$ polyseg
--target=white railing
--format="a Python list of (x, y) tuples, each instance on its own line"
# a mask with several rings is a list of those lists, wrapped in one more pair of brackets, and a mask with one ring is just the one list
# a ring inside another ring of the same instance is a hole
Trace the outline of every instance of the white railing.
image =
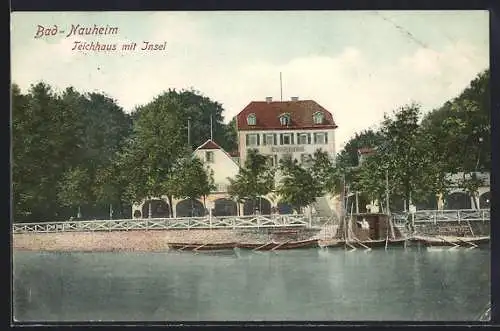
[(39, 233), (62, 232), (79, 232), (112, 231), (147, 230), (169, 230), (178, 229), (182, 230), (197, 229), (220, 229), (265, 228), (288, 227), (310, 227), (317, 221), (302, 215), (251, 215), (253, 216), (203, 217), (169, 218), (133, 219), (109, 220), (75, 221), (59, 222), (23, 223), (13, 223), (13, 233)]
[(460, 210), (420, 210), (416, 212), (410, 216), (413, 223), (434, 223), (443, 222), (480, 221), (485, 222), (490, 221), (490, 209), (481, 209), (477, 210), (465, 209)]

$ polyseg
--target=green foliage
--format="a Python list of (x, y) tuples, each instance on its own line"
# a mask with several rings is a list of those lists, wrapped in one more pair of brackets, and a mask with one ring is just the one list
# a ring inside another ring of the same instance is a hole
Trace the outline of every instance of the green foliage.
[[(166, 100), (176, 100), (179, 120), (179, 129), (182, 133), (182, 137), (187, 141), (188, 135), (188, 118), (190, 123), (190, 138), (191, 148), (194, 149), (199, 146), (211, 137), (210, 123), (212, 118), (213, 140), (217, 142), (221, 147), (228, 151), (233, 151), (236, 147), (236, 139), (234, 139), (234, 126), (230, 125), (225, 125), (223, 122), (224, 118), (222, 114), (224, 110), (221, 104), (211, 100), (207, 97), (202, 95), (199, 91), (193, 90), (184, 90), (178, 91), (174, 89), (169, 89), (154, 100), (148, 107), (152, 104), (160, 104)], [(139, 107), (132, 116), (136, 118), (141, 118), (141, 113), (146, 107)]]
[[(97, 93), (83, 95), (70, 88), (58, 94), (53, 91), (50, 86), (44, 83), (33, 84), (27, 94), (23, 95), (16, 85), (12, 85), (12, 101), (13, 173), (14, 217), (15, 221), (38, 220), (45, 218), (58, 219), (69, 217), (66, 213), (65, 205), (78, 205), (85, 200), (90, 206), (99, 205), (94, 192), (99, 190), (97, 176), (98, 169), (110, 165), (114, 156), (130, 131), (130, 119), (111, 99)], [(77, 185), (80, 176), (86, 175), (85, 185)], [(80, 191), (71, 194), (65, 184)], [(72, 203), (67, 199), (75, 199)]]
[(240, 168), (239, 172), (234, 180), (229, 177), (230, 185), (228, 190), (231, 197), (235, 198), (239, 201), (254, 200), (259, 197), (267, 194), (274, 190), (274, 173), (270, 165), (268, 157), (258, 153), (258, 150), (250, 150), (247, 156), (244, 166)]
[(427, 135), (434, 138), (434, 149), (440, 152), (435, 155), (445, 167), (445, 171), (455, 173), (461, 171), (470, 172), (470, 171), (491, 169), (491, 122), (489, 76), (489, 69), (478, 75), (458, 97), (446, 103), (442, 107), (427, 114), (422, 121), (422, 127)]
[[(389, 189), (391, 201), (410, 200), (417, 203), (428, 201), (430, 195), (446, 194), (450, 183), (446, 177), (447, 173), (468, 172), (491, 168), (489, 138), (490, 134), (489, 85), (489, 70), (479, 74), (457, 98), (446, 103), (441, 108), (428, 113), (420, 122), (421, 112), (419, 105), (412, 104), (401, 107), (390, 116), (385, 115), (379, 133), (364, 132), (364, 137), (357, 135), (346, 145), (346, 149), (338, 155), (336, 167), (346, 174), (346, 179), (355, 190), (359, 190), (372, 199), (385, 200), (385, 169), (389, 175)], [(361, 147), (373, 147), (377, 145), (377, 154), (371, 157), (358, 168), (350, 168), (354, 163), (354, 149)], [(473, 191), (475, 183), (462, 184)]]
[(80, 206), (89, 202), (88, 198), (89, 194), (91, 180), (87, 170), (83, 168), (79, 167), (75, 167), (67, 170), (64, 175), (60, 183), (60, 187), (58, 191), (58, 196), (59, 200), (63, 206), (76, 207)]
[(172, 190), (171, 185), (175, 167), (180, 157), (186, 154), (188, 148), (187, 143), (182, 127), (183, 119), (180, 104), (178, 98), (169, 94), (163, 94), (150, 103), (140, 108), (136, 119), (134, 123), (132, 135), (121, 155), (121, 164), (124, 168), (122, 170), (128, 179), (127, 196), (136, 202), (148, 198), (161, 196)]
[[(279, 168), (281, 173), (281, 177), (277, 192), (281, 198), (281, 201), (288, 203), (299, 213), (302, 211), (302, 208), (314, 202), (317, 197), (323, 194), (323, 186), (320, 180), (321, 177), (314, 177), (311, 172), (305, 169), (299, 165), (297, 160), (289, 157), (281, 160)], [(319, 151), (316, 155), (320, 155)], [(322, 159), (322, 156), (317, 157)]]
[(37, 219), (50, 215), (58, 207), (57, 190), (54, 189), (63, 178), (63, 174), (74, 164), (80, 151), (79, 144), (81, 140), (78, 122), (82, 115), (78, 108), (70, 106), (66, 100), (55, 94), (49, 86), (43, 83), (31, 86), (28, 95), (22, 95), (18, 87), (14, 85), (12, 91), (12, 125), (13, 147), (13, 180), (15, 205), (14, 206), (14, 217), (18, 219)]
[(226, 125), (224, 125), (225, 129), (225, 134), (224, 138), (221, 143), (221, 147), (222, 147), (227, 151), (231, 152), (237, 150), (238, 146), (237, 144), (238, 142), (237, 128), (236, 121), (236, 116), (231, 119), (231, 121)]
[(483, 180), (477, 176), (476, 172), (468, 173), (468, 174), (464, 172), (462, 178), (458, 184), (458, 186), (462, 188), (467, 192), (469, 193), (471, 197), (473, 197), (474, 204), (476, 209), (478, 208), (476, 199), (474, 199), (478, 196), (479, 192), (479, 188), (485, 184)]
[(196, 157), (186, 156), (188, 157), (183, 158), (176, 167), (173, 179), (171, 192), (174, 197), (182, 199), (190, 199), (195, 200), (201, 197), (205, 197), (215, 188), (213, 176), (213, 171), (206, 169), (203, 161)]
[[(49, 85), (42, 82), (31, 86), (24, 95), (16, 84), (12, 84), (12, 149), (13, 210), (15, 222), (45, 219), (65, 219), (74, 213), (74, 206), (87, 205), (98, 209), (107, 204), (120, 205), (129, 201), (137, 202), (149, 197), (167, 195), (171, 203), (172, 196), (195, 198), (206, 195), (213, 185), (212, 175), (207, 173), (200, 162), (185, 156), (210, 137), (210, 119), (212, 119), (214, 140), (226, 150), (231, 151), (237, 148), (236, 118), (224, 125), (222, 105), (193, 90), (169, 90), (127, 116), (115, 101), (102, 93), (80, 93), (70, 87), (58, 94)], [(282, 163), (280, 169), (285, 176), (278, 189), (286, 200), (299, 208), (316, 196), (341, 191), (343, 177), (352, 191), (361, 191), (361, 199), (385, 200), (385, 171), (389, 173), (389, 189), (391, 202), (411, 198), (415, 202), (429, 200), (429, 195), (446, 194), (449, 183), (445, 175), (464, 171), (464, 179), (460, 185), (474, 196), (480, 183), (473, 175), (466, 178), (465, 174), (491, 169), (491, 143), (489, 69), (478, 75), (461, 94), (423, 117), (417, 104), (406, 105), (384, 118), (380, 130), (366, 130), (356, 134), (338, 155), (334, 164), (323, 151), (315, 153), (308, 168), (303, 168), (294, 161)], [(231, 179), (230, 194), (240, 201), (253, 200), (274, 191), (274, 174), (266, 156), (250, 151), (248, 158), (235, 179)], [(358, 148), (377, 147), (377, 153), (358, 165)], [(187, 124), (190, 118), (190, 147), (187, 142)]]
[(323, 195), (325, 193), (334, 193), (338, 191), (340, 186), (341, 176), (341, 172), (338, 167), (335, 167), (334, 163), (327, 153), (319, 149), (318, 148), (313, 155), (309, 163), (311, 165), (308, 169), (311, 176), (315, 185), (318, 185), (318, 191), (315, 197)]
[(359, 159), (358, 150), (362, 148), (373, 148), (378, 146), (384, 142), (383, 134), (379, 131), (375, 131), (372, 129), (367, 129), (359, 133), (355, 133), (355, 136), (347, 142), (343, 149), (337, 157), (336, 163), (338, 168), (345, 169), (349, 167), (355, 167), (359, 165)]

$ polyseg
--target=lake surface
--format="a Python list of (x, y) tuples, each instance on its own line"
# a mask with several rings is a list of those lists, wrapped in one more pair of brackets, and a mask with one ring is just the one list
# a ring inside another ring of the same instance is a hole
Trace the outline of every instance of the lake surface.
[(15, 252), (13, 257), (14, 273), (14, 316), (17, 321), (302, 321), (310, 320), (335, 321), (475, 321), (490, 300), (490, 250), (462, 250), (429, 252), (424, 249), (402, 249), (346, 252), (342, 250), (320, 250), (314, 249), (274, 252), (257, 252), (223, 256), (188, 253), (61, 253)]

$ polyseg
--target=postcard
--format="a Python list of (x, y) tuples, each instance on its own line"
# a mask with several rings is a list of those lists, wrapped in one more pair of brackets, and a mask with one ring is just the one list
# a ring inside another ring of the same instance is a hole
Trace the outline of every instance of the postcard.
[(160, 323), (199, 322), (421, 322), (473, 322), (490, 320), (490, 193), (491, 151), (489, 40), (489, 13), (485, 11), (217, 11), (69, 12), (11, 12), (12, 192), (13, 323), (98, 322)]

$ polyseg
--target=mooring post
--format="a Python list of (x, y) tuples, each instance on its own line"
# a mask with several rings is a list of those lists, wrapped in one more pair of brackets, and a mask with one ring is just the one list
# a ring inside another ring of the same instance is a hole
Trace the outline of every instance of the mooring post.
[(212, 229), (212, 208), (210, 208), (209, 211), (209, 228)]

